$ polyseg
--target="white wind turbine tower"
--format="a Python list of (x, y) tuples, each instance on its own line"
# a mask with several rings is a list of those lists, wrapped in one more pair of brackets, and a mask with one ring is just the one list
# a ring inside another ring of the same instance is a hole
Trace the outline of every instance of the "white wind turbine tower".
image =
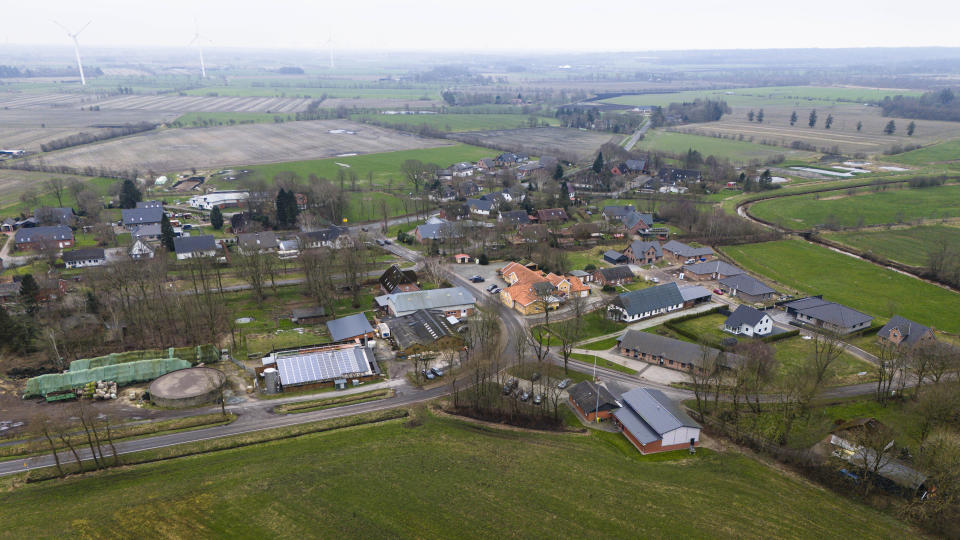
[(206, 78), (205, 66), (202, 49), (202, 42), (205, 41), (210, 42), (210, 40), (202, 36), (199, 31), (199, 26), (195, 18), (195, 26), (196, 30), (193, 38), (188, 45), (196, 44), (199, 53), (201, 73), (201, 78)]
[(329, 69), (334, 70), (334, 50), (333, 45), (332, 32), (326, 44), (329, 52)]
[(88, 21), (78, 32), (71, 33), (69, 29), (62, 24), (56, 21), (53, 22), (61, 27), (73, 41), (75, 50), (75, 55), (82, 85), (85, 86), (85, 77), (82, 65), (80, 53), (79, 49), (78, 36), (93, 21)]

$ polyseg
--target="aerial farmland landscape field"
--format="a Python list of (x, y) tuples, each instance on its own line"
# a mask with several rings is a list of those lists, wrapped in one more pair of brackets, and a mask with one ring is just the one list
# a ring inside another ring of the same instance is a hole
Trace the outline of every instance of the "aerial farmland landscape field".
[(160, 3), (50, 0), (7, 9), (0, 61), (0, 538), (490, 538), (960, 538), (960, 48), (955, 46), (956, 5), (922, 0), (906, 6), (814, 2), (801, 8), (694, 2), (680, 9), (616, 0), (589, 14), (573, 3), (499, 5), (263, 2)]

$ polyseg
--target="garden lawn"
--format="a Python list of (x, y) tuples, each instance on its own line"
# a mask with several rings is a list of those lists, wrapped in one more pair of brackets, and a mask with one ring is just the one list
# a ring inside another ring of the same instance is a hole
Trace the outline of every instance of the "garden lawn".
[[(816, 538), (848, 536), (862, 538), (918, 536), (916, 531), (890, 517), (740, 455), (701, 451), (695, 455), (641, 456), (620, 434), (592, 432), (588, 435), (530, 433), (501, 430), (426, 414), (416, 423), (399, 420), (282, 440), (67, 479), (20, 485), (0, 494), (5, 536), (16, 538), (109, 536), (119, 531), (152, 531), (159, 536), (175, 538), (245, 537), (254, 538), (356, 537), (361, 538), (490, 538), (514, 530), (527, 537), (584, 538), (602, 531), (604, 537)], [(657, 493), (657, 497), (625, 496), (632, 493)], [(577, 489), (562, 488), (574, 480)]]
[(633, 375), (639, 373), (635, 370), (618, 363), (609, 360), (605, 358), (597, 357), (596, 358), (592, 355), (579, 353), (571, 353), (571, 358), (588, 364), (593, 364), (595, 360), (598, 367), (610, 369)]
[(884, 191), (874, 191), (870, 188), (857, 189), (852, 196), (846, 190), (817, 194), (782, 197), (756, 203), (749, 210), (752, 216), (795, 230), (806, 230), (822, 225), (833, 225), (846, 227), (903, 223), (917, 218), (932, 219), (960, 217), (960, 184), (951, 184), (938, 187), (889, 189)]
[[(303, 183), (307, 182), (311, 173), (321, 178), (326, 178), (335, 183), (339, 183), (338, 174), (342, 170), (345, 174), (354, 173), (358, 176), (357, 187), (369, 187), (368, 175), (372, 174), (374, 184), (381, 187), (386, 186), (392, 177), (392, 187), (399, 188), (407, 185), (412, 192), (413, 186), (409, 185), (401, 170), (403, 162), (411, 159), (446, 167), (461, 161), (475, 161), (485, 157), (495, 157), (498, 151), (464, 144), (456, 144), (437, 148), (408, 150), (351, 156), (250, 166), (246, 168), (269, 179), (282, 172), (291, 172), (297, 175)], [(351, 188), (349, 177), (344, 184), (344, 188)], [(350, 166), (345, 167), (337, 163)]]
[(928, 261), (928, 255), (943, 243), (956, 246), (960, 244), (960, 227), (940, 225), (932, 225), (899, 229), (840, 232), (823, 234), (825, 238), (866, 252), (868, 251), (887, 259), (914, 266), (925, 266)]
[(618, 342), (616, 337), (611, 337), (588, 343), (577, 346), (580, 348), (590, 350), (603, 351), (608, 350), (616, 346)]
[(722, 251), (742, 268), (773, 279), (780, 284), (794, 289), (801, 294), (822, 294), (825, 299), (843, 304), (876, 317), (887, 318), (895, 314), (952, 333), (960, 333), (960, 294), (837, 252), (797, 239), (726, 247)]

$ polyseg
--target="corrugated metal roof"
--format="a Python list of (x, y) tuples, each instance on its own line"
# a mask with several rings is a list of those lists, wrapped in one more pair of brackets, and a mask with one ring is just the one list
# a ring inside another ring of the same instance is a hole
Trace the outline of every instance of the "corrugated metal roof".
[(277, 368), (280, 374), (281, 383), (286, 386), (292, 386), (326, 381), (349, 376), (357, 376), (371, 373), (371, 369), (366, 348), (357, 346), (352, 348), (321, 351), (297, 351), (277, 356)]
[(364, 313), (357, 313), (349, 316), (328, 321), (326, 325), (334, 342), (346, 340), (369, 333), (374, 331)]
[(651, 428), (660, 436), (681, 427), (687, 427), (700, 428), (701, 426), (691, 418), (671, 400), (664, 395), (660, 390), (642, 387), (628, 391), (620, 397), (625, 406), (633, 410)]
[(647, 445), (660, 439), (660, 435), (648, 425), (634, 410), (626, 406), (615, 411), (613, 415), (624, 427), (628, 431), (642, 444)]

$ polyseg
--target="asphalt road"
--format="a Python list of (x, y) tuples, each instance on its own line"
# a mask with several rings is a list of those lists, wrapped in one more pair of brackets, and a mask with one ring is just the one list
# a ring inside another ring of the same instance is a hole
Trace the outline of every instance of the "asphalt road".
[[(316, 399), (316, 396), (302, 396), (272, 400), (253, 400), (226, 407), (228, 411), (237, 415), (237, 420), (230, 424), (136, 439), (115, 443), (119, 455), (248, 433), (406, 406), (431, 400), (449, 394), (449, 388), (445, 385), (427, 389), (420, 389), (409, 385), (403, 380), (395, 380), (385, 385), (396, 389), (395, 397), (382, 400), (305, 413), (283, 415), (270, 412), (273, 407), (282, 403)], [(675, 388), (610, 369), (599, 367), (595, 369), (598, 379), (616, 393), (641, 385), (660, 389), (675, 399), (686, 399), (692, 397), (692, 392)], [(525, 330), (526, 326), (519, 314), (496, 301), (494, 305), (499, 313), (502, 326), (505, 355), (508, 359), (515, 352), (514, 341), (520, 330)], [(51, 455), (46, 454), (26, 459), (0, 462), (0, 476), (14, 474), (38, 468), (53, 466), (55, 461)], [(858, 385), (834, 388), (825, 391), (821, 397), (830, 398), (854, 396), (873, 392), (876, 384), (867, 383)], [(384, 246), (387, 251), (414, 262), (419, 262), (420, 254), (395, 244)], [(593, 374), (595, 367), (590, 364), (571, 359), (568, 366), (575, 371)], [(452, 284), (471, 287), (464, 278), (451, 273), (449, 277)], [(60, 454), (61, 461), (68, 464), (75, 459), (68, 451)], [(79, 451), (82, 460), (88, 460), (92, 457), (88, 448)], [(195, 411), (199, 414), (220, 411), (219, 406)], [(561, 366), (563, 360), (554, 353), (549, 359)], [(765, 396), (768, 401), (773, 397)]]

